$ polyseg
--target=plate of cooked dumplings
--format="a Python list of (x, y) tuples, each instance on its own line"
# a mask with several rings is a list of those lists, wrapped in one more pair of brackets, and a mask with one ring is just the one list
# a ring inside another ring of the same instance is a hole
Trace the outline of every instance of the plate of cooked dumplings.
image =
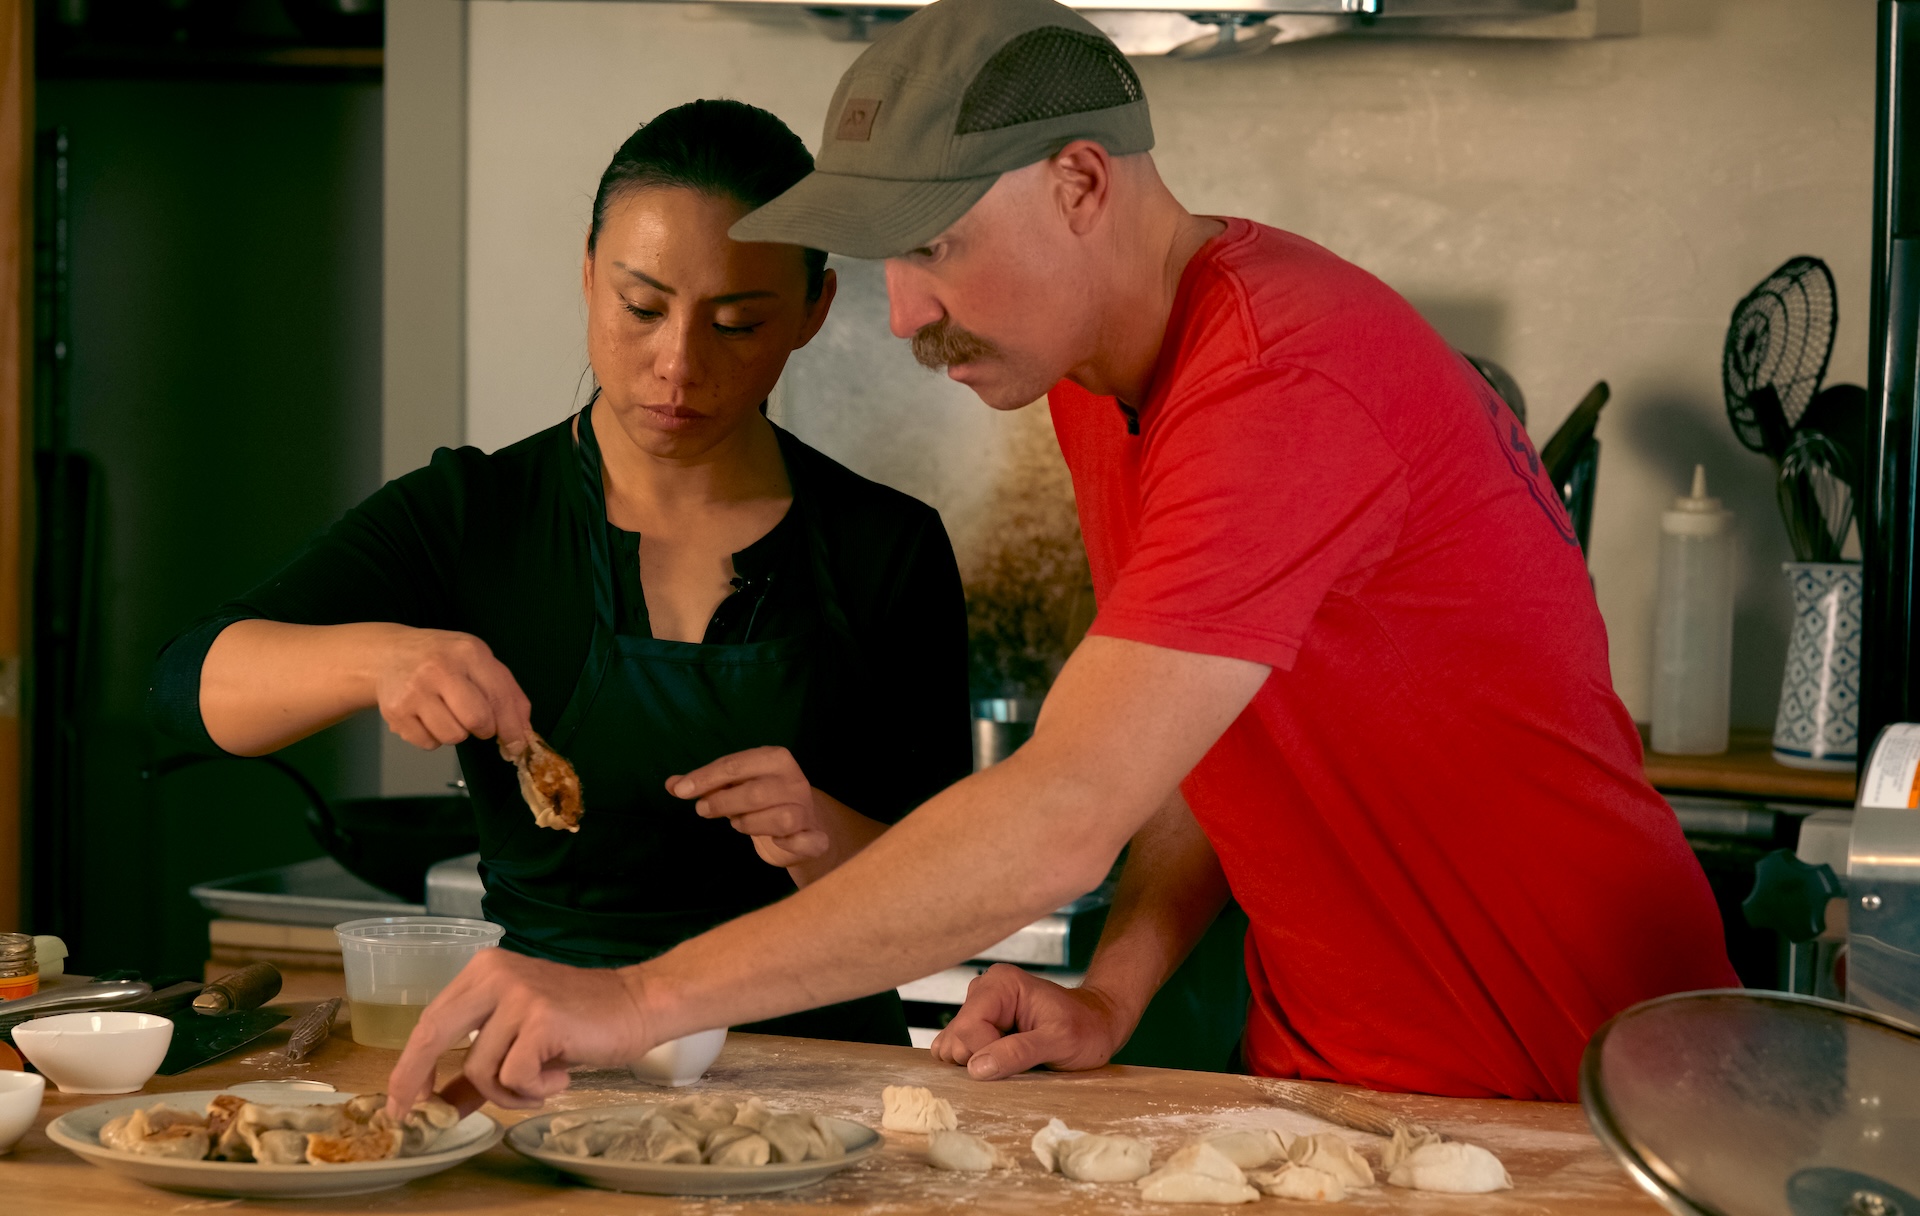
[(50, 1139), (92, 1163), (153, 1186), (190, 1193), (243, 1198), (317, 1197), (347, 1195), (387, 1189), (452, 1167), (496, 1144), (503, 1133), (493, 1118), (477, 1113), (461, 1118), (454, 1108), (436, 1098), (419, 1102), (397, 1123), (385, 1114), (386, 1095), (309, 1092), (286, 1095), (286, 1101), (261, 1101), (230, 1091), (191, 1091), (129, 1098), (97, 1104), (64, 1114), (46, 1128)]
[(741, 1101), (700, 1093), (662, 1104), (626, 1104), (537, 1116), (512, 1127), (506, 1138), (509, 1146), (528, 1157), (595, 1186), (613, 1190), (670, 1195), (721, 1195), (763, 1193), (805, 1186), (866, 1159), (882, 1141), (876, 1131), (845, 1119), (774, 1110), (756, 1097)]

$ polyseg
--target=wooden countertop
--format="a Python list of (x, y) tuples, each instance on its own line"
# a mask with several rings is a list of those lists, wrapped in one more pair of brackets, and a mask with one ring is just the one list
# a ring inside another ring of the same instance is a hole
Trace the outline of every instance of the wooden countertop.
[[(1025, 1144), (1035, 1129), (1056, 1114), (1074, 1128), (1135, 1134), (1153, 1143), (1156, 1161), (1196, 1135), (1239, 1127), (1324, 1130), (1326, 1125), (1270, 1102), (1257, 1078), (1120, 1066), (1079, 1074), (1037, 1073), (998, 1083), (977, 1083), (919, 1050), (740, 1034), (733, 1036), (709, 1076), (687, 1091), (762, 1096), (773, 1106), (838, 1115), (878, 1126), (882, 1085), (922, 1084), (952, 1101), (963, 1126), (1019, 1153), (1021, 1168), (985, 1176), (944, 1174), (924, 1164), (925, 1137), (888, 1133), (881, 1155), (813, 1187), (771, 1196), (687, 1199), (615, 1194), (577, 1184), (500, 1146), (450, 1171), (385, 1192), (335, 1199), (260, 1201), (206, 1199), (153, 1189), (87, 1164), (45, 1137), (46, 1122), (66, 1112), (107, 1099), (48, 1091), (38, 1123), (0, 1164), (0, 1191), (8, 1211), (45, 1216), (107, 1216), (187, 1212), (426, 1213), (470, 1212), (580, 1216), (687, 1211), (746, 1216), (768, 1212), (1028, 1213), (1194, 1213), (1216, 1209), (1144, 1203), (1133, 1187), (1080, 1184), (1040, 1172)], [(1436, 1196), (1380, 1185), (1329, 1211), (1592, 1216), (1656, 1216), (1660, 1211), (1592, 1137), (1578, 1106), (1369, 1094), (1378, 1105), (1496, 1151), (1514, 1177), (1515, 1190), (1484, 1196)], [(398, 1053), (354, 1045), (343, 1026), (305, 1065), (265, 1070), (244, 1060), (285, 1040), (279, 1030), (224, 1061), (175, 1077), (155, 1077), (145, 1091), (201, 1090), (290, 1075), (326, 1080), (344, 1091), (379, 1091)], [(636, 1083), (622, 1070), (582, 1072), (551, 1109), (657, 1099), (662, 1091)], [(1265, 1199), (1234, 1211), (1292, 1211), (1290, 1201)], [(1349, 1135), (1377, 1165), (1379, 1139), (1353, 1131)], [(508, 1125), (527, 1116), (490, 1107), (487, 1112)], [(451, 1075), (459, 1056), (452, 1052), (442, 1066), (442, 1079)]]
[[(1854, 772), (1827, 772), (1799, 769), (1782, 765), (1773, 759), (1771, 737), (1766, 731), (1733, 730), (1728, 752), (1714, 756), (1670, 756), (1645, 749), (1644, 762), (1648, 781), (1661, 792), (1726, 797), (1851, 805), (1855, 799), (1856, 777)], [(1647, 742), (1647, 726), (1641, 725), (1643, 745)]]

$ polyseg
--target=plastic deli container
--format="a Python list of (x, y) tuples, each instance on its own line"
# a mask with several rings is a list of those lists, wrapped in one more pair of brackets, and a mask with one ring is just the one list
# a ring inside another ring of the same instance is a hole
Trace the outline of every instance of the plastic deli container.
[(448, 917), (404, 916), (359, 919), (334, 927), (342, 948), (346, 991), (351, 1005), (351, 1030), (354, 1040), (363, 1045), (395, 1049), (403, 1048), (423, 1009), (459, 972), (477, 951), (497, 946), (504, 932), (500, 926), (481, 920)]

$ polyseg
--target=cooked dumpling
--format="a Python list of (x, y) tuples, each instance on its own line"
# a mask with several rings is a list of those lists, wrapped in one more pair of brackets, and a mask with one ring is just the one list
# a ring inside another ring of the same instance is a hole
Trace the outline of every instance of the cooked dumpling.
[(143, 1155), (197, 1160), (206, 1158), (212, 1142), (203, 1116), (161, 1104), (149, 1108), (136, 1110), (108, 1122), (99, 1132), (100, 1142), (108, 1148)]
[[(431, 1096), (415, 1103), (400, 1125), (401, 1139), (400, 1156), (415, 1156), (430, 1152), (441, 1136), (461, 1120), (457, 1109), (437, 1096)], [(378, 1130), (393, 1126), (384, 1111), (384, 1095), (375, 1095), (381, 1098), (383, 1105), (375, 1109), (368, 1121), (368, 1128)]]
[(249, 1102), (242, 1110), (238, 1121), (259, 1131), (283, 1129), (315, 1133), (344, 1134), (352, 1125), (346, 1106), (339, 1104), (271, 1105)]
[(312, 1133), (307, 1136), (306, 1159), (310, 1164), (349, 1164), (391, 1159), (400, 1155), (402, 1132), (394, 1127), (378, 1128), (355, 1126), (345, 1134), (327, 1133)]
[(256, 1133), (250, 1144), (253, 1159), (263, 1164), (278, 1165), (294, 1165), (307, 1163), (309, 1133), (288, 1129), (269, 1129)]
[(503, 757), (515, 765), (520, 789), (524, 800), (532, 812), (538, 826), (577, 833), (584, 808), (580, 781), (572, 765), (555, 751), (537, 734), (530, 733), (527, 742), (514, 750), (502, 743), (499, 749)]

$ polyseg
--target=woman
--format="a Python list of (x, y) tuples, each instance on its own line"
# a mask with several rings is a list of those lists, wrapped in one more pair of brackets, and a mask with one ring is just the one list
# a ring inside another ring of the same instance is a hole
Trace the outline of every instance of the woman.
[[(401, 737), (422, 748), (456, 743), (478, 818), (487, 916), (505, 926), (508, 948), (577, 965), (621, 965), (644, 959), (819, 877), (969, 768), (963, 597), (949, 540), (931, 508), (852, 473), (768, 422), (763, 406), (789, 355), (819, 332), (835, 292), (822, 252), (730, 241), (728, 226), (811, 171), (807, 149), (775, 116), (734, 101), (698, 101), (661, 114), (622, 145), (598, 185), (583, 263), (589, 358), (599, 389), (580, 415), (500, 451), (448, 450), (376, 493), (267, 583), (182, 634), (160, 656), (153, 699), (157, 723), (181, 740), (248, 756), (270, 752), (372, 705)], [(586, 806), (577, 834), (537, 827), (498, 748), (521, 745), (536, 730), (577, 768)], [(901, 1005), (891, 993), (755, 1027), (779, 1033), (906, 1043)]]

